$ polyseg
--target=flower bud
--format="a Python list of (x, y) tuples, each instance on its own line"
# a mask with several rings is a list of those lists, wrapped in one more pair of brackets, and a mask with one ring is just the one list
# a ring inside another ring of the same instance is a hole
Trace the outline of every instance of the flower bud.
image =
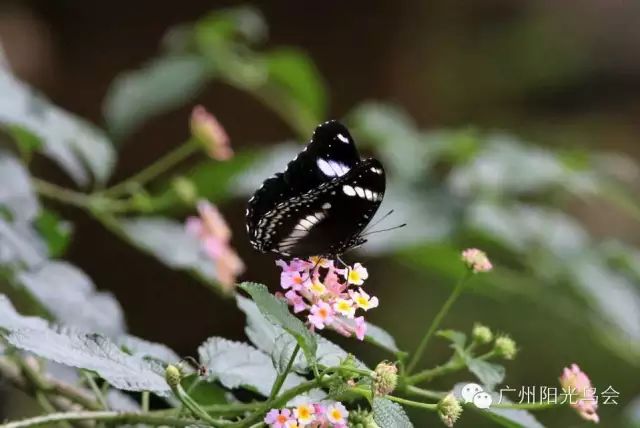
[(233, 155), (233, 151), (230, 146), (230, 140), (225, 130), (215, 117), (202, 106), (197, 106), (192, 110), (190, 125), (192, 135), (205, 149), (211, 158), (218, 160), (229, 160)]
[(439, 402), (437, 406), (437, 411), (439, 416), (444, 424), (448, 427), (452, 427), (461, 415), (463, 408), (453, 394), (450, 393)]
[(356, 410), (351, 410), (349, 413), (348, 426), (352, 428), (380, 428), (374, 420), (372, 413), (366, 410), (360, 408)]
[(473, 328), (472, 332), (472, 336), (475, 341), (484, 344), (490, 343), (493, 339), (493, 334), (489, 327), (483, 325), (478, 323), (476, 323)]
[(171, 388), (172, 390), (176, 388), (180, 385), (181, 378), (182, 376), (179, 368), (173, 365), (168, 365), (165, 371), (165, 378), (167, 383)]
[(192, 181), (184, 177), (181, 176), (174, 179), (171, 184), (174, 191), (181, 201), (187, 205), (191, 205), (195, 204), (198, 198), (198, 192), (196, 187)]
[(397, 367), (393, 364), (382, 362), (375, 367), (373, 382), (374, 395), (383, 396), (390, 394), (396, 387), (397, 383)]
[(486, 253), (478, 249), (472, 248), (462, 251), (462, 259), (469, 269), (470, 269), (475, 273), (486, 272), (491, 271), (493, 267), (486, 254)]
[(513, 339), (505, 335), (497, 337), (495, 342), (494, 349), (497, 355), (505, 359), (510, 360), (514, 358), (517, 353), (517, 348), (516, 344)]

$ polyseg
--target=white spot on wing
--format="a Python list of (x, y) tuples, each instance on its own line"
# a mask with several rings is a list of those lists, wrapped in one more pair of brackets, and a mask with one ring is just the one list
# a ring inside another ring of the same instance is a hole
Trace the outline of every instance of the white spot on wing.
[(338, 139), (344, 143), (349, 143), (349, 142), (348, 138), (347, 138), (341, 134), (339, 132), (337, 135)]
[(351, 196), (351, 197), (356, 195), (356, 191), (355, 190), (352, 186), (348, 185), (344, 185), (343, 187), (343, 191), (347, 196)]
[(331, 204), (328, 202), (327, 202), (323, 204), (322, 207), (325, 210), (327, 210), (331, 208)]
[(345, 165), (339, 162), (331, 160), (326, 160), (319, 157), (316, 162), (318, 167), (326, 176), (333, 177), (341, 176), (345, 174), (349, 171), (349, 168)]

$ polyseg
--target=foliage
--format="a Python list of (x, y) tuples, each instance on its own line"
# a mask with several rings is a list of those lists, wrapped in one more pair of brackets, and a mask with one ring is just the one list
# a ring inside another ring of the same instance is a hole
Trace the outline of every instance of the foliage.
[[(640, 206), (629, 185), (617, 177), (609, 154), (544, 149), (509, 135), (472, 130), (422, 131), (396, 106), (371, 102), (358, 105), (346, 116), (354, 133), (368, 149), (376, 152), (388, 169), (390, 180), (383, 210), (391, 206), (408, 226), (378, 239), (374, 234), (365, 249), (371, 257), (405, 266), (421, 275), (437, 276), (450, 282), (462, 277), (416, 351), (408, 356), (385, 329), (368, 323), (366, 340), (399, 365), (397, 389), (385, 397), (374, 395), (378, 374), (337, 344), (311, 330), (263, 285), (249, 281), (238, 285), (251, 299), (222, 287), (221, 273), (202, 250), (200, 241), (170, 215), (194, 204), (176, 184), (178, 178), (198, 196), (217, 200), (246, 197), (266, 177), (283, 168), (300, 148), (287, 142), (264, 150), (246, 150), (225, 163), (201, 160), (180, 177), (162, 177), (175, 165), (202, 148), (191, 139), (141, 172), (121, 182), (107, 185), (117, 157), (117, 143), (152, 118), (189, 103), (203, 88), (213, 82), (229, 85), (256, 98), (288, 124), (296, 138), (305, 138), (327, 113), (327, 93), (321, 76), (307, 54), (291, 48), (262, 49), (267, 27), (257, 11), (245, 7), (216, 12), (168, 32), (160, 54), (137, 70), (128, 71), (114, 79), (103, 105), (106, 132), (48, 102), (0, 65), (0, 125), (7, 143), (0, 153), (0, 315), (0, 374), (24, 389), (37, 392), (46, 409), (67, 412), (69, 420), (100, 420), (156, 425), (257, 426), (269, 410), (313, 402), (346, 403), (349, 408), (367, 407), (380, 428), (413, 426), (403, 407), (441, 413), (446, 391), (430, 391), (418, 385), (467, 369), (493, 397), (507, 376), (497, 338), (482, 342), (459, 331), (437, 329), (460, 292), (498, 294), (504, 299), (521, 295), (550, 312), (568, 314), (568, 322), (586, 324), (600, 343), (637, 369), (640, 355), (640, 250), (620, 241), (596, 239), (567, 209), (572, 200), (597, 198), (614, 205), (638, 222)], [(172, 269), (187, 271), (217, 292), (232, 296), (246, 318), (245, 332), (251, 344), (212, 336), (199, 347), (197, 367), (187, 367), (170, 348), (128, 335), (122, 308), (110, 293), (98, 290), (92, 280), (77, 267), (63, 260), (73, 227), (48, 206), (51, 201), (80, 208), (114, 234)], [(499, 407), (476, 411), (501, 426), (543, 426), (530, 412), (551, 406), (523, 406), (504, 400)], [(459, 250), (471, 241), (491, 249), (496, 269), (489, 275), (471, 276), (459, 260)], [(48, 156), (83, 190), (63, 188), (34, 176), (29, 168), (33, 156)], [(420, 369), (423, 353), (432, 335), (451, 344), (451, 358), (436, 367)], [(46, 360), (74, 368), (80, 386), (65, 383)], [(149, 392), (164, 397), (168, 410), (149, 410)], [(117, 390), (134, 391), (142, 404), (115, 405), (126, 400)], [(108, 409), (143, 411), (137, 414), (108, 413)], [(460, 399), (461, 384), (451, 388)]]

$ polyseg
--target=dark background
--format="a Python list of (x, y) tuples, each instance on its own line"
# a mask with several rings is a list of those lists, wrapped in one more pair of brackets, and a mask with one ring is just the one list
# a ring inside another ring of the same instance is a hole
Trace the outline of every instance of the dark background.
[[(381, 99), (402, 105), (423, 128), (443, 128), (474, 125), (481, 129), (501, 129), (548, 146), (618, 150), (640, 159), (637, 137), (640, 130), (640, 3), (632, 1), (582, 0), (554, 1), (372, 1), (364, 2), (253, 2), (264, 14), (270, 29), (269, 45), (294, 45), (306, 51), (314, 59), (329, 88), (332, 117), (341, 118), (354, 104), (367, 99)], [(174, 24), (193, 21), (210, 10), (241, 2), (182, 1), (178, 2), (138, 1), (5, 1), (0, 1), (0, 38), (16, 74), (44, 92), (54, 103), (101, 125), (101, 102), (112, 79), (123, 70), (136, 68), (156, 53), (164, 32)], [(60, 208), (63, 215), (75, 223), (74, 239), (66, 257), (88, 273), (100, 288), (113, 291), (124, 308), (132, 334), (168, 344), (182, 355), (193, 355), (198, 344), (211, 335), (242, 338), (243, 317), (234, 307), (183, 274), (169, 270), (150, 257), (132, 249), (78, 211)], [(448, 326), (467, 330), (475, 319), (513, 334), (521, 348), (521, 358), (507, 365), (509, 382), (519, 385), (555, 385), (563, 361), (567, 365), (580, 355), (593, 363), (589, 372), (604, 384), (623, 385), (628, 400), (639, 391), (640, 373), (607, 362), (607, 354), (589, 360), (589, 341), (570, 328), (555, 328), (554, 322), (529, 303), (476, 296), (462, 299), (448, 319)], [(370, 261), (371, 286), (387, 307), (398, 311), (372, 315), (372, 320), (397, 335), (402, 348), (415, 344), (429, 317), (445, 299), (448, 289), (435, 283), (421, 284), (420, 292), (402, 285), (413, 280), (410, 268), (384, 268)], [(292, 137), (285, 124), (247, 95), (214, 83), (197, 100), (213, 108), (237, 147), (281, 141)], [(151, 121), (124, 142), (114, 181), (128, 176), (188, 137), (189, 106)], [(573, 210), (596, 235), (618, 236), (633, 244), (640, 244), (640, 227), (617, 212), (595, 203), (576, 203)], [(278, 274), (270, 258), (257, 256), (250, 250), (243, 231), (244, 200), (223, 206), (235, 232), (234, 245), (250, 267), (244, 277), (274, 284)], [(584, 426), (575, 415), (566, 409), (549, 412), (540, 418), (550, 426)], [(61, 184), (72, 185), (63, 174), (43, 161), (37, 173)], [(442, 360), (447, 351), (443, 347), (427, 357), (430, 364)], [(469, 418), (462, 426), (477, 426), (484, 422)], [(447, 388), (449, 380), (433, 387)], [(372, 362), (379, 356), (371, 349)], [(365, 344), (357, 352), (370, 350)]]

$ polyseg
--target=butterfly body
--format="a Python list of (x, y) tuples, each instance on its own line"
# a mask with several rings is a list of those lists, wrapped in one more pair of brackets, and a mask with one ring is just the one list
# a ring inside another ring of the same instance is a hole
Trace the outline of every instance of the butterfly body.
[(288, 165), (286, 170), (266, 180), (250, 200), (247, 210), (247, 229), (252, 246), (261, 252), (273, 252), (285, 256), (303, 257), (314, 256), (336, 256), (365, 242), (362, 232), (372, 219), (383, 199), (385, 188), (385, 174), (381, 163), (374, 158), (362, 160), (347, 129), (336, 121), (329, 121), (318, 126), (308, 146)]

